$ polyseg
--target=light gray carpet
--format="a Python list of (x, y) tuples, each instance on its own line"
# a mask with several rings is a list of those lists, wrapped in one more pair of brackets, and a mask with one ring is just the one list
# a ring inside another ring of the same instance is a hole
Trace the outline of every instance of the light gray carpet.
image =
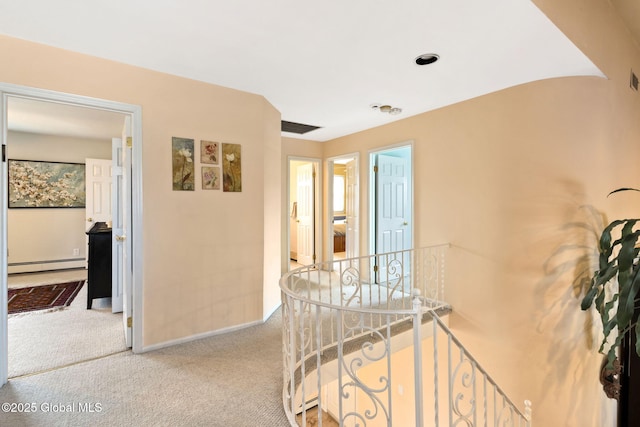
[[(160, 426), (283, 427), (289, 425), (282, 404), (282, 344), (281, 315), (279, 310), (264, 324), (235, 332), (138, 355), (126, 352), (36, 375), (16, 378), (0, 389), (0, 402), (21, 403), (33, 402), (38, 410), (34, 413), (0, 413), (0, 426)], [(43, 412), (47, 404), (70, 405), (74, 412)], [(80, 404), (93, 404), (100, 403), (101, 413), (79, 413)]]
[(9, 378), (39, 372), (77, 362), (120, 352), (125, 350), (124, 334), (122, 322), (122, 314), (112, 314), (109, 299), (96, 299), (91, 310), (86, 310), (87, 298), (87, 285), (85, 284), (68, 308), (48, 312), (40, 311), (13, 314), (8, 316), (8, 326)]

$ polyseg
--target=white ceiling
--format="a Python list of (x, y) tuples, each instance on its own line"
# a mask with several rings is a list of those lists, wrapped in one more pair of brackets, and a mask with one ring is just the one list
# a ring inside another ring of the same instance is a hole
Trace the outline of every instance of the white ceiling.
[(10, 97), (8, 101), (8, 126), (9, 130), (21, 132), (42, 133), (52, 135), (99, 139), (109, 139), (121, 136), (125, 120), (123, 114), (102, 110), (57, 103), (40, 101), (15, 97)]
[[(282, 120), (320, 126), (318, 130), (299, 136), (291, 133), (283, 135), (323, 141), (381, 125), (519, 84), (554, 77), (603, 74), (528, 0), (326, 0), (314, 2), (295, 0), (111, 0), (107, 2), (88, 2), (84, 0), (41, 0), (19, 1), (0, 0), (0, 33), (91, 55), (262, 95), (282, 113)], [(26, 128), (35, 124), (44, 124), (42, 119), (28, 120), (28, 105), (21, 111), (10, 109), (9, 126)], [(417, 55), (436, 52), (441, 59), (432, 65), (418, 66), (414, 61)], [(389, 104), (402, 109), (402, 113), (394, 116), (371, 109), (373, 103)], [(65, 113), (67, 132), (71, 129), (70, 116)]]

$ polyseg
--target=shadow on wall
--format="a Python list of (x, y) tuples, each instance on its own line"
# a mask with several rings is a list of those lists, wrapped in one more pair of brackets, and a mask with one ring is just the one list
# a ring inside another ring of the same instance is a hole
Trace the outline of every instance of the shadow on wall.
[[(536, 331), (548, 339), (548, 374), (543, 383), (543, 398), (554, 398), (554, 388), (569, 386), (571, 390), (569, 420), (576, 419), (578, 410), (582, 411), (582, 416), (588, 402), (592, 402), (592, 410), (603, 418), (608, 417), (609, 406), (598, 380), (600, 363), (593, 363), (599, 358), (585, 357), (589, 354), (595, 355), (600, 343), (601, 326), (592, 310), (586, 312), (582, 311), (580, 306), (594, 271), (597, 269), (599, 256), (598, 247), (599, 237), (607, 222), (605, 215), (593, 206), (576, 204), (572, 207), (573, 213), (552, 238), (553, 244), (551, 254), (543, 263), (543, 277), (535, 286), (536, 307), (540, 307), (536, 316)], [(596, 402), (603, 402), (599, 411)]]

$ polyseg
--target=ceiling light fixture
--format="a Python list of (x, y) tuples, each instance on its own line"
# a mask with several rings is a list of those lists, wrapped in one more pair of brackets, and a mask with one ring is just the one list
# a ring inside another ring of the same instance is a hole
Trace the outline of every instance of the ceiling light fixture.
[(387, 113), (391, 115), (396, 115), (401, 113), (402, 109), (397, 107), (393, 107), (389, 105), (385, 104), (383, 105), (375, 103), (371, 104), (371, 108), (375, 110), (378, 110), (383, 113)]
[(428, 65), (433, 63), (439, 60), (439, 55), (430, 53), (428, 54), (424, 54), (419, 56), (415, 59), (415, 63), (418, 65)]

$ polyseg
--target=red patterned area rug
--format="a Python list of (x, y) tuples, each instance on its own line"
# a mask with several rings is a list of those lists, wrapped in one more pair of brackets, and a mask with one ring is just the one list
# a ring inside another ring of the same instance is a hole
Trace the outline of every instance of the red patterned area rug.
[(14, 289), (8, 289), (8, 313), (10, 314), (57, 308), (61, 308), (70, 305), (84, 283), (84, 281), (75, 281), (67, 283), (44, 285)]

